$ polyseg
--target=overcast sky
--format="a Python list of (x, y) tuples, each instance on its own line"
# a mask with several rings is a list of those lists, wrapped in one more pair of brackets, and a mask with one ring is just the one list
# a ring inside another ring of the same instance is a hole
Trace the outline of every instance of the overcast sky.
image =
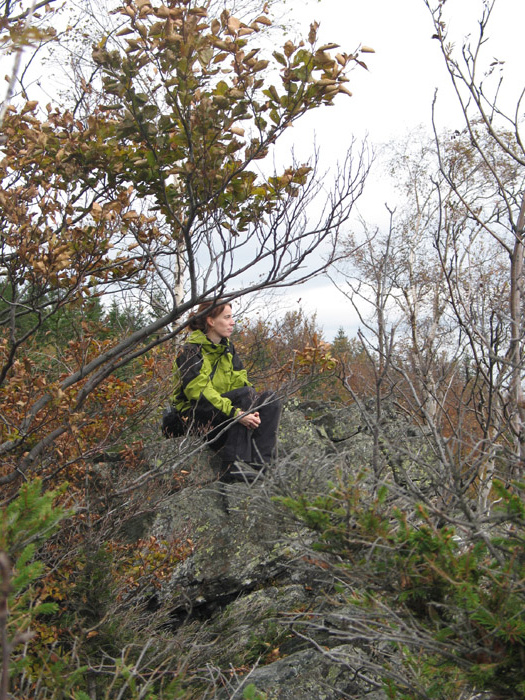
[[(362, 138), (366, 133), (373, 144), (381, 144), (400, 137), (421, 124), (431, 130), (431, 109), (434, 92), (438, 87), (437, 118), (439, 127), (460, 129), (464, 126), (436, 40), (432, 38), (433, 28), (430, 16), (422, 0), (287, 0), (286, 4), (304, 34), (312, 18), (320, 22), (320, 40), (338, 42), (344, 51), (351, 52), (361, 44), (373, 47), (376, 53), (364, 56), (369, 71), (357, 70), (350, 75), (353, 98), (340, 97), (336, 106), (315, 115), (298, 130), (290, 130), (289, 137), (296, 146), (311, 147), (314, 136), (325, 158), (335, 160), (343, 152), (352, 135)], [(494, 58), (505, 61), (503, 68), (507, 90), (503, 96), (514, 107), (525, 82), (522, 76), (525, 63), (525, 42), (523, 38), (525, 23), (525, 0), (497, 0), (488, 33), (490, 40), (486, 45), (483, 57), (487, 67)], [(323, 278), (293, 290), (286, 298), (286, 304), (293, 306), (300, 297), (304, 310), (316, 313), (319, 324), (324, 328), (325, 339), (332, 340), (339, 327), (343, 327), (349, 336), (354, 335), (359, 324), (350, 304)], [(466, 35), (477, 36), (482, 0), (446, 0), (450, 34), (458, 47)], [(359, 208), (371, 226), (381, 223), (382, 212), (377, 211), (381, 172), (377, 170)]]

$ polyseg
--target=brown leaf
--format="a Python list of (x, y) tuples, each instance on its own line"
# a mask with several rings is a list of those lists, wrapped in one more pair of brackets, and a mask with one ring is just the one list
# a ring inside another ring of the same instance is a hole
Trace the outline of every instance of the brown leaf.
[(34, 110), (38, 105), (38, 101), (34, 100), (32, 101), (28, 101), (24, 106), (21, 112), (23, 114)]
[(261, 16), (254, 20), (254, 23), (258, 23), (262, 24), (266, 26), (271, 26), (272, 24), (271, 19), (270, 21), (267, 17)]
[(231, 17), (228, 19), (227, 26), (229, 31), (232, 32), (237, 32), (241, 27), (241, 22), (235, 17)]

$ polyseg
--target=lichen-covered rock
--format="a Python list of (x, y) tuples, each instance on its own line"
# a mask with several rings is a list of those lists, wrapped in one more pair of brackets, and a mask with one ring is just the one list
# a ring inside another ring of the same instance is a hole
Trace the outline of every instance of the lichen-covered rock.
[[(298, 526), (288, 511), (276, 501), (276, 497), (316, 494), (325, 489), (328, 482), (337, 479), (348, 466), (347, 461), (336, 453), (327, 461), (325, 452), (332, 450), (330, 439), (320, 433), (301, 411), (283, 411), (280, 434), (286, 442), (285, 448), (281, 443), (279, 457), (260, 482), (249, 486), (241, 483), (229, 485), (218, 482), (212, 454), (207, 448), (192, 451), (190, 463), (181, 462), (181, 447), (171, 441), (152, 453), (152, 458), (165, 469), (171, 464), (180, 471), (189, 472), (185, 487), (167, 498), (157, 514), (150, 533), (160, 540), (189, 540), (193, 546), (193, 553), (175, 568), (168, 584), (164, 586), (159, 595), (161, 601), (171, 606), (174, 614), (185, 619), (189, 610), (205, 606), (210, 610), (242, 592), (250, 591), (282, 576), (292, 577), (291, 562), (296, 560), (304, 550), (301, 538), (312, 536), (304, 529), (298, 532)], [(299, 576), (298, 569), (294, 567), (293, 576)]]
[(321, 430), (308, 416), (306, 412), (300, 409), (298, 402), (292, 402), (284, 406), (281, 416), (281, 422), (279, 434), (279, 451), (282, 456), (294, 455), (301, 451), (308, 451), (313, 459), (329, 454), (333, 454), (335, 449), (329, 436)]
[[(350, 665), (348, 659), (356, 659), (354, 651), (351, 647), (341, 646), (324, 653), (316, 649), (305, 649), (265, 666), (254, 669), (238, 688), (236, 696), (241, 699), (244, 687), (252, 684), (264, 700), (340, 700), (344, 698), (365, 698), (369, 700), (386, 700), (386, 695), (360, 675), (358, 665)], [(216, 695), (219, 700), (225, 700), (232, 697), (231, 691), (226, 689)]]
[(211, 451), (201, 439), (191, 435), (186, 437), (160, 440), (145, 447), (143, 451), (143, 456), (153, 474), (164, 476), (166, 487), (170, 492), (180, 490), (181, 486), (196, 486), (207, 483), (211, 483), (217, 479), (219, 464), (215, 454)]
[(313, 604), (312, 593), (307, 587), (301, 584), (287, 584), (283, 585), (269, 585), (246, 594), (237, 596), (228, 603), (212, 612), (207, 610), (206, 624), (196, 616), (177, 628), (178, 639), (188, 651), (187, 662), (202, 665), (209, 664), (226, 670), (244, 668), (272, 661), (276, 654), (288, 654), (298, 649), (308, 647), (307, 643), (296, 638), (285, 623), (284, 617), (292, 611), (303, 610)]
[(193, 544), (193, 553), (175, 568), (169, 582), (161, 591), (161, 599), (168, 602), (175, 614), (186, 615), (187, 611), (197, 606), (215, 606), (242, 592), (249, 591), (281, 576), (287, 569), (287, 563), (298, 555), (294, 547), (282, 540), (284, 530), (290, 531), (292, 522), (283, 510), (275, 507), (258, 491), (259, 487), (240, 484), (228, 485), (216, 482), (197, 489), (188, 487), (172, 497), (158, 514), (150, 532), (161, 541), (172, 538), (188, 540)]
[[(344, 481), (372, 463), (373, 437), (354, 408), (311, 403), (285, 406), (280, 427), (278, 459), (255, 485), (220, 483), (214, 455), (204, 444), (187, 439), (166, 441), (147, 448), (150, 467), (159, 470), (165, 480), (166, 493), (148, 532), (161, 540), (181, 540), (192, 544), (192, 553), (175, 567), (157, 595), (157, 603), (170, 613), (171, 628), (179, 646), (186, 650), (186, 668), (213, 668), (211, 688), (201, 674), (188, 675), (188, 698), (243, 698), (244, 689), (251, 682), (266, 700), (337, 700), (348, 697), (384, 700), (380, 682), (360, 676), (361, 661), (371, 652), (366, 645), (342, 644), (339, 623), (341, 616), (340, 604), (333, 599), (334, 589), (329, 568), (309, 557), (314, 533), (299, 525), (281, 502), (282, 497), (311, 498), (327, 492), (330, 483)], [(311, 634), (303, 636), (289, 623), (302, 617), (310, 615), (323, 622)]]
[(353, 438), (362, 433), (366, 433), (367, 426), (362, 416), (355, 405), (350, 406), (317, 401), (304, 401), (297, 404), (297, 409), (311, 425), (315, 426), (319, 434), (330, 440), (333, 446)]

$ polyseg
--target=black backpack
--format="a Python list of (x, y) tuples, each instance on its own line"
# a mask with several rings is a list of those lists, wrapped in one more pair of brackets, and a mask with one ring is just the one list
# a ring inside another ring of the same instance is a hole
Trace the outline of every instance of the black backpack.
[(175, 406), (169, 405), (164, 410), (162, 416), (162, 423), (161, 427), (162, 433), (165, 438), (173, 438), (180, 437), (186, 434), (189, 422), (189, 418), (183, 416)]
[[(162, 435), (166, 438), (174, 438), (181, 437), (186, 434), (191, 423), (190, 416), (182, 413), (172, 404), (170, 404), (163, 410), (161, 427)], [(220, 360), (220, 356), (214, 366), (209, 376), (209, 381), (212, 380)]]

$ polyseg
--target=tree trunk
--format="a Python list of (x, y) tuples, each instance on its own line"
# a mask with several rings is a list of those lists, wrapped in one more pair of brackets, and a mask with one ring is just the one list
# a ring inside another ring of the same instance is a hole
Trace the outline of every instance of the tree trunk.
[(525, 206), (525, 193), (524, 191), (516, 228), (515, 239), (510, 268), (511, 277), (510, 302), (511, 328), (511, 344), (509, 350), (509, 358), (511, 366), (510, 401), (511, 424), (515, 448), (514, 453), (515, 461), (512, 466), (511, 477), (517, 477), (521, 474), (525, 460), (525, 407), (521, 377), (522, 367), (522, 353), (523, 345), (521, 316), (522, 312), (523, 289), (524, 246)]

